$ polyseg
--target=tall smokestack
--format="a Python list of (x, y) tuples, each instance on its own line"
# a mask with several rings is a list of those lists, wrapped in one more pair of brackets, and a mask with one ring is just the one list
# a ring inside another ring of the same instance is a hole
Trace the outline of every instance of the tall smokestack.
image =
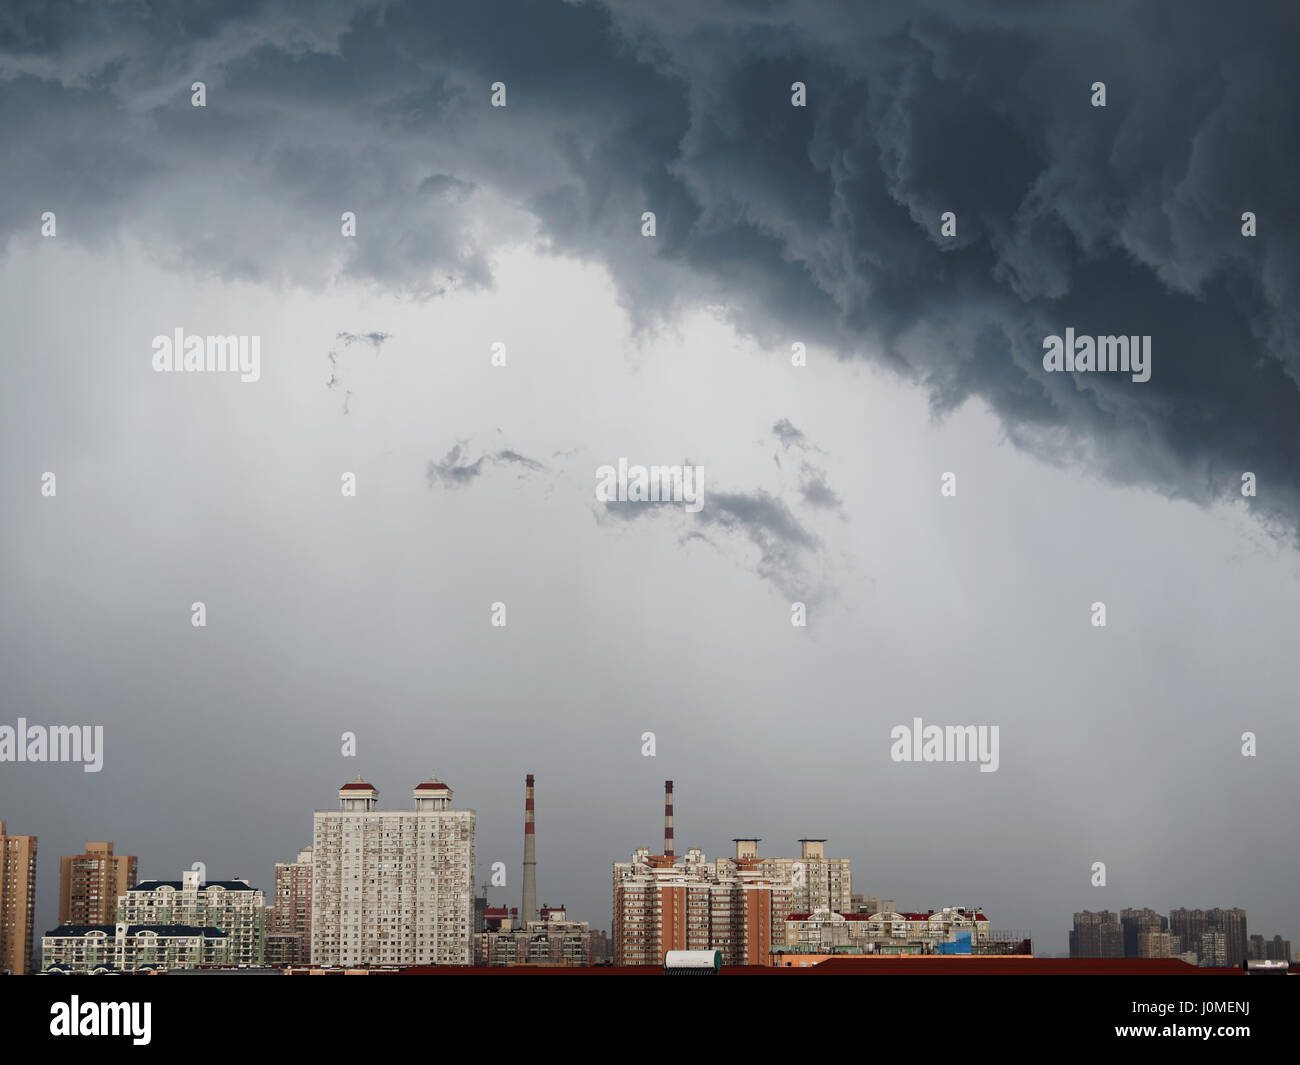
[(534, 776), (530, 773), (526, 777), (523, 876), (521, 921), (526, 923), (537, 919), (536, 865), (534, 806)]
[(673, 809), (673, 782), (669, 779), (665, 784), (664, 842), (664, 855), (670, 858), (674, 856), (674, 832)]

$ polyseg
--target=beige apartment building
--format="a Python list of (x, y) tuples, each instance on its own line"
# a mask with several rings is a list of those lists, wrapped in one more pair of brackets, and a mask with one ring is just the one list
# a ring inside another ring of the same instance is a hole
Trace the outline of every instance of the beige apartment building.
[(37, 836), (8, 836), (4, 820), (0, 822), (0, 973), (25, 974), (31, 971), (35, 912)]
[(775, 884), (788, 885), (792, 890), (792, 912), (810, 913), (821, 910), (844, 913), (852, 912), (851, 859), (826, 857), (824, 839), (800, 839), (800, 857), (760, 857), (757, 852), (758, 838), (736, 839), (736, 859), (718, 858), (720, 873), (725, 865), (735, 866), (736, 862), (750, 860), (757, 863), (753, 867), (759, 875)]
[(378, 808), (379, 791), (360, 778), (340, 788), (338, 810), (314, 812), (312, 851), (311, 959), (314, 966), (470, 965), (473, 922), (475, 853), (475, 811), (452, 809), (452, 788), (432, 778), (414, 787), (412, 810), (385, 811)]
[(62, 856), (60, 860), (60, 883), (59, 924), (81, 926), (116, 924), (118, 898), (135, 886), (137, 879), (137, 860), (135, 856), (115, 855), (113, 842), (89, 842), (83, 855)]

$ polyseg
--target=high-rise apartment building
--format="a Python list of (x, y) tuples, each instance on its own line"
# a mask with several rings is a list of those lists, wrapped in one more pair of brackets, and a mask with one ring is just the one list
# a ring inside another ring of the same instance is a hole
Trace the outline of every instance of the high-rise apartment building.
[(137, 860), (135, 856), (115, 855), (113, 842), (88, 842), (84, 854), (60, 857), (59, 925), (102, 926), (116, 924), (119, 897), (135, 886), (137, 879)]
[(785, 916), (793, 910), (793, 888), (787, 884), (774, 884), (763, 876), (753, 859), (738, 858), (709, 863), (700, 848), (690, 848), (683, 858), (651, 854), (647, 848), (638, 848), (630, 861), (613, 864), (613, 948), (615, 965), (662, 965), (664, 954), (671, 950), (719, 950), (724, 965), (766, 965), (773, 943), (774, 919), (783, 931)]
[(1178, 936), (1185, 952), (1195, 952), (1199, 957), (1201, 949), (1201, 935), (1209, 929), (1204, 910), (1172, 909), (1169, 914), (1170, 930), (1171, 934)]
[(1249, 951), (1249, 939), (1246, 910), (1239, 908), (1224, 909), (1214, 908), (1205, 912), (1208, 926), (1224, 935), (1224, 952), (1227, 966), (1239, 966), (1247, 959)]
[(388, 811), (378, 809), (378, 790), (360, 778), (338, 790), (339, 809), (313, 814), (311, 956), (313, 965), (328, 966), (470, 964), (475, 862), (475, 813), (451, 808), (452, 788), (432, 778), (413, 790), (414, 810)]
[(759, 857), (757, 851), (760, 838), (735, 839), (737, 859), (719, 858), (719, 863), (733, 864), (738, 861), (751, 860), (758, 863), (752, 866), (761, 876), (775, 884), (788, 885), (792, 890), (792, 912), (812, 913), (821, 910), (836, 912), (852, 912), (851, 860), (847, 858), (830, 858), (825, 855), (825, 839), (801, 839), (799, 858), (773, 857)]
[(265, 937), (265, 895), (242, 879), (202, 882), (198, 870), (185, 870), (181, 881), (142, 881), (121, 895), (118, 902), (117, 924), (155, 928), (167, 926), (212, 927), (226, 933), (229, 938), (227, 958), (232, 965), (260, 966), (264, 963)]
[(7, 834), (5, 822), (0, 821), (0, 973), (25, 974), (31, 971), (34, 934), (37, 836), (12, 836)]
[(615, 965), (660, 965), (669, 950), (718, 950), (724, 965), (767, 965), (771, 951), (782, 944), (787, 916), (811, 904), (822, 910), (829, 904), (848, 906), (851, 896), (848, 859), (826, 859), (821, 840), (804, 840), (800, 859), (760, 858), (757, 837), (737, 838), (735, 857), (708, 862), (700, 848), (690, 848), (681, 859), (674, 854), (673, 784), (665, 782), (664, 853), (655, 855), (643, 847), (635, 851), (630, 862), (613, 862), (613, 927), (611, 945)]
[[(1208, 910), (1175, 909), (1169, 912), (1170, 932), (1180, 936), (1185, 950), (1195, 951), (1203, 964), (1211, 964), (1206, 961), (1207, 956), (1218, 965), (1216, 959), (1223, 958), (1229, 966), (1240, 965), (1248, 955), (1250, 938), (1248, 932), (1246, 911), (1239, 908), (1230, 909), (1215, 908)], [(1222, 933), (1222, 944), (1216, 939), (1208, 947), (1203, 938), (1207, 932)]]
[(1231, 964), (1227, 949), (1228, 939), (1225, 933), (1215, 928), (1211, 928), (1201, 934), (1200, 941), (1200, 964), (1205, 967), (1226, 967)]
[(273, 906), (267, 909), (267, 934), (276, 937), (275, 964), (310, 964), (310, 945), (312, 893), (312, 848), (308, 847), (300, 851), (295, 862), (276, 862)]
[(1254, 960), (1291, 961), (1291, 944), (1289, 940), (1285, 940), (1279, 935), (1275, 935), (1272, 940), (1268, 940), (1262, 935), (1254, 934), (1249, 937), (1249, 957)]
[(1169, 920), (1151, 909), (1139, 909), (1125, 908), (1120, 913), (1120, 919), (1123, 932), (1123, 956), (1128, 958), (1157, 956), (1162, 957), (1168, 955), (1144, 955), (1140, 953), (1140, 939), (1143, 932), (1169, 932)]
[(1110, 911), (1083, 911), (1074, 914), (1074, 927), (1070, 934), (1070, 956), (1077, 958), (1124, 958), (1124, 937), (1119, 915)]
[(1137, 952), (1135, 956), (1139, 958), (1166, 958), (1175, 956), (1178, 952), (1174, 949), (1177, 945), (1177, 938), (1169, 933), (1151, 928), (1144, 928), (1137, 933)]

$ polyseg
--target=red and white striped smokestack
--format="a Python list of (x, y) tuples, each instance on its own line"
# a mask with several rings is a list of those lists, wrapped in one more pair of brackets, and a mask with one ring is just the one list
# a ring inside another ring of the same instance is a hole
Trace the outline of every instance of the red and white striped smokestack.
[(674, 856), (674, 829), (673, 806), (673, 782), (669, 779), (665, 784), (664, 842), (664, 855), (670, 858)]
[(537, 913), (534, 790), (534, 775), (528, 774), (526, 778), (523, 875), (521, 920), (526, 923), (537, 919)]

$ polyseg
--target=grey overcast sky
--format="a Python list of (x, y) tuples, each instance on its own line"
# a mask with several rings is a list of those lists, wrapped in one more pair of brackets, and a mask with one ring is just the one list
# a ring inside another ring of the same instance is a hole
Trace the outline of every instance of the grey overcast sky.
[[(916, 909), (978, 904), (999, 928), (1032, 930), (1038, 951), (1062, 953), (1075, 909), (1243, 906), (1252, 932), (1297, 939), (1297, 606), (1300, 497), (1299, 21), (1290, 3), (882, 3), (860, 9), (780, 2), (620, 3), (7, 4), (0, 16), (0, 312), (6, 325), (0, 403), (0, 723), (102, 724), (105, 767), (0, 763), (0, 820), (40, 839), (39, 929), (56, 924), (58, 856), (102, 838), (139, 857), (141, 875), (174, 878), (194, 861), (270, 890), (274, 861), (292, 859), (342, 782), (362, 772), (395, 808), (433, 771), (478, 815), (478, 879), (503, 860), (511, 878), (492, 903), (518, 905), (524, 774), (537, 774), (539, 900), (608, 928), (611, 862), (661, 840), (661, 782), (675, 779), (678, 844), (725, 854), (733, 836), (761, 835), (763, 854), (792, 854), (804, 835), (853, 860), (853, 887)], [(175, 331), (260, 336), (262, 377), (154, 372), (152, 340)], [(890, 729), (912, 722), (999, 726), (1000, 768), (891, 761)], [(1042, 338), (1065, 332), (1151, 336), (1152, 377), (1044, 372)], [(704, 466), (704, 508), (597, 501), (597, 468), (618, 462)], [(358, 757), (339, 755), (344, 730), (358, 734)]]

